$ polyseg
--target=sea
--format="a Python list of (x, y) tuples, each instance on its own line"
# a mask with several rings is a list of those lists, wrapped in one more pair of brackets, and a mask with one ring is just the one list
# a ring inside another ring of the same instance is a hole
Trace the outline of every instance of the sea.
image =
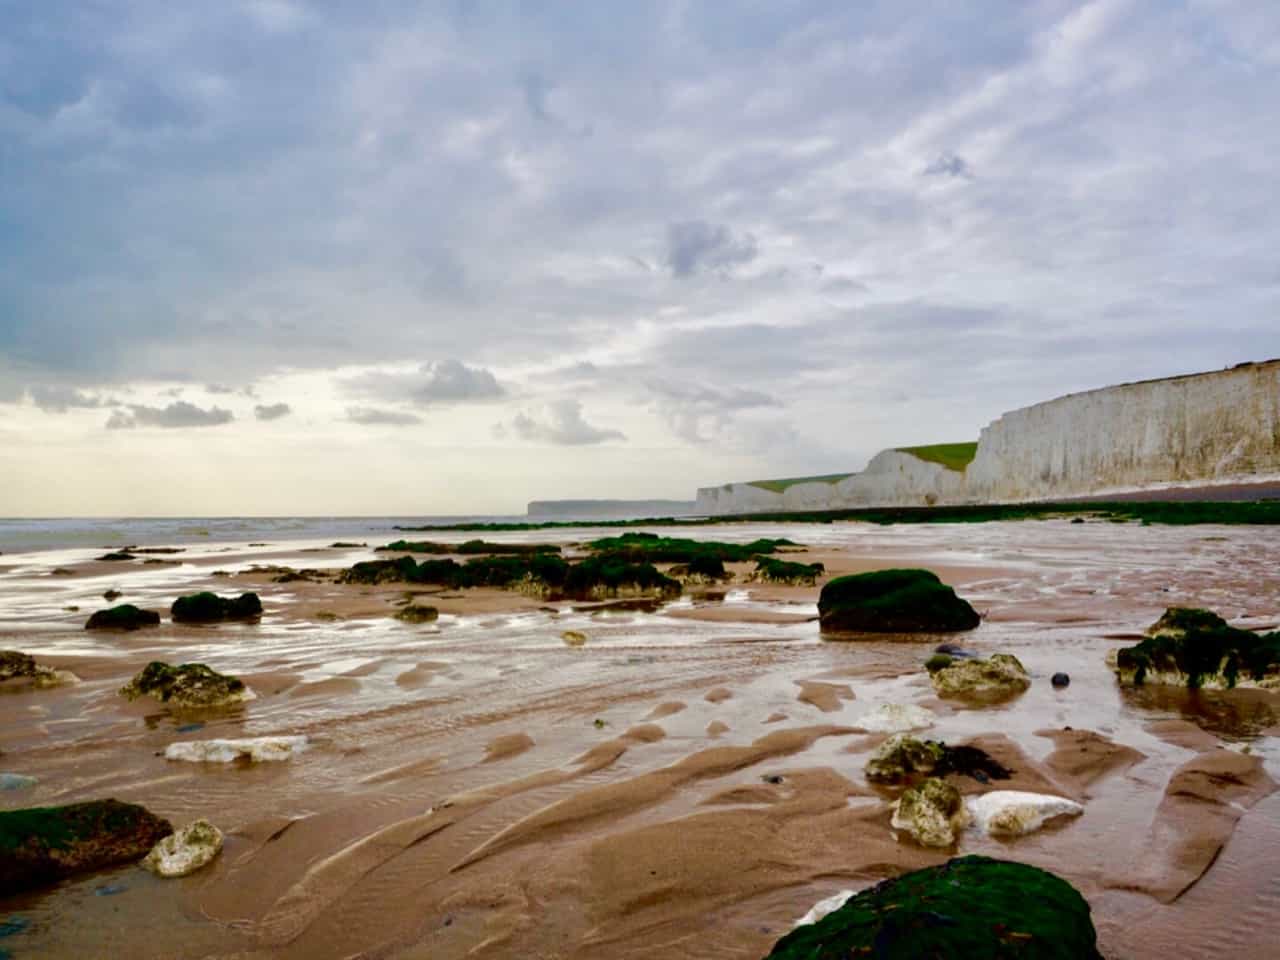
[(527, 516), (457, 515), (451, 516), (217, 517), (122, 518), (0, 518), (0, 554), (83, 547), (162, 546), (175, 543), (258, 542), (309, 540), (355, 541), (393, 537), (397, 527), (528, 522)]

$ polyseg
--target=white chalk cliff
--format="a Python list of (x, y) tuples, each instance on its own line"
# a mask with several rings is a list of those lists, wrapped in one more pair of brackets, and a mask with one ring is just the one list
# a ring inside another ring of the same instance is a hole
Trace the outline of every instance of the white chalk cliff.
[(963, 469), (952, 469), (897, 449), (878, 453), (863, 471), (839, 478), (789, 483), (734, 483), (698, 489), (696, 512), (707, 515), (990, 502), (1016, 502), (1098, 495), (1151, 488), (1280, 480), (1280, 360), (1238, 365), (1226, 370), (1114, 386), (1073, 394), (1006, 413), (982, 430), (974, 459)]

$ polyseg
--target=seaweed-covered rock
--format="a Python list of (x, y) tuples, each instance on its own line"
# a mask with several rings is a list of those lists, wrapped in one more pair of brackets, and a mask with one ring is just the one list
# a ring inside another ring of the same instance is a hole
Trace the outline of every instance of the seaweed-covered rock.
[(409, 603), (398, 610), (394, 615), (396, 619), (409, 623), (418, 624), (434, 621), (439, 617), (438, 609), (433, 606)]
[(1011, 654), (995, 654), (988, 658), (957, 659), (940, 666), (930, 665), (930, 679), (935, 690), (941, 697), (965, 697), (992, 701), (1007, 699), (1022, 693), (1030, 687), (1030, 679), (1020, 661)]
[(598, 600), (622, 596), (648, 596), (665, 599), (679, 596), (683, 589), (679, 581), (663, 575), (651, 563), (633, 562), (616, 556), (588, 557), (568, 569), (562, 588), (564, 595), (575, 600)]
[(732, 578), (732, 574), (725, 570), (724, 561), (718, 556), (707, 554), (693, 557), (688, 563), (672, 565), (668, 574), (686, 584), (716, 584)]
[(175, 707), (196, 709), (233, 705), (254, 698), (252, 693), (239, 678), (220, 674), (203, 664), (196, 663), (174, 666), (158, 661), (152, 661), (119, 692), (130, 699), (145, 695)]
[(1079, 803), (1063, 797), (1022, 791), (996, 790), (964, 799), (969, 821), (979, 829), (993, 836), (1016, 837), (1036, 831), (1049, 820), (1064, 816), (1079, 816), (1084, 810)]
[(933, 847), (950, 847), (955, 843), (956, 835), (968, 820), (958, 789), (941, 779), (932, 776), (916, 786), (905, 791), (894, 804), (891, 825), (894, 829), (906, 832), (920, 845)]
[(77, 682), (78, 678), (69, 671), (57, 669), (37, 663), (31, 655), (18, 651), (0, 650), (0, 683), (9, 686), (29, 686), (41, 689)]
[(821, 629), (826, 632), (887, 632), (892, 633), (947, 632), (973, 629), (979, 625), (980, 617), (968, 602), (960, 598), (931, 571), (917, 569), (889, 569), (835, 578), (823, 586), (818, 603)]
[(825, 572), (825, 566), (820, 562), (807, 564), (768, 557), (756, 557), (756, 567), (750, 579), (759, 581), (801, 586), (814, 586), (817, 578)]
[(618, 536), (598, 539), (587, 544), (598, 555), (612, 555), (624, 557), (632, 562), (643, 563), (690, 563), (699, 556), (713, 556), (724, 562), (744, 562), (755, 559), (757, 555), (775, 553), (780, 547), (797, 547), (794, 542), (784, 538), (762, 538), (746, 544), (664, 537), (645, 532), (629, 532)]
[(903, 784), (924, 775), (943, 776), (950, 774), (965, 775), (985, 783), (993, 779), (1000, 780), (1009, 778), (1011, 772), (983, 750), (972, 746), (951, 746), (939, 741), (923, 740), (900, 733), (881, 744), (868, 760), (865, 769), (865, 775), (869, 781), (891, 784)]
[(146, 854), (157, 842), (172, 831), (172, 824), (139, 806), (108, 799), (55, 807), (31, 808), (0, 812), (0, 896), (40, 886), (79, 872), (135, 861)]
[(98, 611), (91, 615), (85, 625), (85, 629), (107, 629), (134, 630), (147, 626), (155, 626), (160, 624), (160, 616), (158, 612), (141, 609), (131, 604), (125, 604)]
[(143, 867), (163, 877), (180, 877), (193, 873), (210, 863), (222, 849), (224, 837), (221, 831), (207, 820), (199, 819), (159, 841), (141, 862)]
[(109, 552), (95, 558), (98, 561), (116, 562), (136, 559), (135, 554), (125, 550)]
[(1135, 685), (1156, 683), (1197, 688), (1229, 689), (1238, 686), (1247, 687), (1280, 688), (1280, 631), (1262, 634), (1233, 627), (1216, 614), (1204, 609), (1172, 607), (1146, 631), (1146, 637), (1137, 645), (1121, 649), (1114, 654), (1113, 667), (1121, 683)]
[(262, 614), (262, 606), (257, 593), (248, 592), (234, 598), (223, 598), (211, 592), (201, 592), (177, 598), (171, 608), (171, 616), (175, 622), (216, 622), (228, 620), (244, 620), (256, 618)]
[(943, 960), (972, 960), (976, 958), (1035, 960), (1101, 960), (1088, 904), (1070, 884), (1046, 871), (1028, 865), (978, 856), (966, 856), (887, 880), (848, 899), (843, 906), (811, 925), (799, 927), (777, 942), (767, 960), (843, 960), (861, 955), (886, 960), (916, 960), (927, 957)]

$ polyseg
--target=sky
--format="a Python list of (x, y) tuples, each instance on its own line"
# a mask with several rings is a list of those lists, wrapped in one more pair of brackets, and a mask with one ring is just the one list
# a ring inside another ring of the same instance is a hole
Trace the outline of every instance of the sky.
[(522, 513), (528, 499), (692, 497), (698, 485), (857, 470), (880, 448), (971, 439), (1002, 412), (1082, 389), (1280, 357), (1280, 5), (1252, 0), (1016, 0), (973, 3), (817, 0), (563, 2), (0, 0), (0, 516)]

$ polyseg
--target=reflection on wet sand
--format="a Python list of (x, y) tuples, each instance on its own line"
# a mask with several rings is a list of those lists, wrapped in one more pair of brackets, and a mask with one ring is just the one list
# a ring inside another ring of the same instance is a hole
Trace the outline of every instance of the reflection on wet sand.
[[(866, 783), (862, 767), (884, 737), (856, 730), (857, 720), (886, 704), (914, 704), (936, 715), (927, 737), (980, 746), (1016, 773), (1010, 782), (955, 781), (969, 795), (997, 788), (1049, 792), (1084, 803), (1084, 815), (1011, 841), (965, 831), (960, 850), (1025, 860), (1069, 878), (1091, 901), (1104, 955), (1119, 957), (1270, 956), (1280, 905), (1272, 866), (1280, 852), (1276, 692), (1119, 689), (1104, 658), (1173, 603), (1200, 605), (1260, 625), (1280, 616), (1279, 542), (1263, 528), (1178, 528), (1054, 521), (902, 528), (754, 524), (687, 533), (724, 540), (787, 535), (835, 575), (888, 566), (926, 566), (960, 589), (987, 618), (962, 644), (978, 653), (1013, 652), (1029, 670), (1031, 690), (990, 707), (937, 698), (921, 665), (939, 640), (822, 642), (815, 622), (817, 589), (741, 583), (746, 564), (722, 597), (685, 599), (673, 604), (560, 604), (499, 590), (427, 591), (440, 619), (415, 626), (392, 618), (405, 587), (338, 585), (323, 577), (275, 584), (261, 567), (340, 568), (373, 552), (278, 542), (270, 547), (189, 546), (177, 566), (95, 562), (89, 549), (7, 556), (0, 577), (2, 643), (79, 675), (74, 687), (0, 695), (0, 771), (37, 779), (0, 797), (5, 809), (115, 795), (182, 823), (204, 816), (227, 832), (223, 854), (199, 875), (164, 882), (133, 866), (91, 875), (3, 904), (30, 924), (0, 944), (16, 956), (379, 957), (758, 957), (820, 898), (947, 857), (893, 838), (886, 790)], [(141, 607), (165, 611), (178, 592), (258, 590), (267, 612), (259, 623), (98, 634), (80, 628), (108, 588)], [(259, 698), (234, 710), (187, 715), (121, 698), (116, 691), (150, 660), (203, 663), (246, 679)], [(283, 763), (177, 763), (162, 755), (176, 741), (305, 735), (309, 748)], [(1057, 671), (1071, 675), (1069, 688), (1049, 684)], [(567, 645), (567, 630), (590, 639)]]

